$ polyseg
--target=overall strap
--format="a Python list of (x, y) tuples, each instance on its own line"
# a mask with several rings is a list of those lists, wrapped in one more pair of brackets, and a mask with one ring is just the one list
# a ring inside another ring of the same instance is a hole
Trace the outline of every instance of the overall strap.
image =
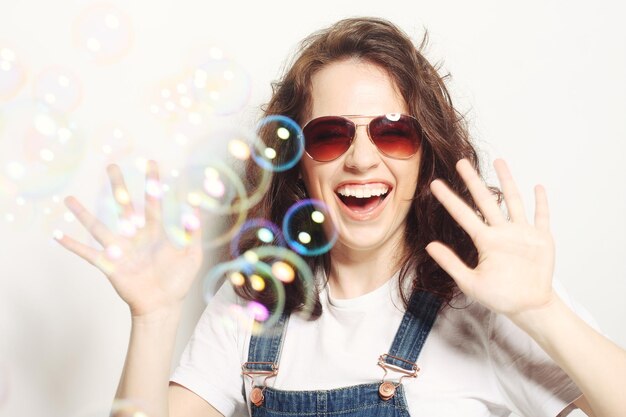
[(279, 319), (273, 327), (264, 333), (256, 335), (252, 334), (249, 346), (248, 361), (244, 366), (251, 371), (261, 371), (269, 372), (277, 370), (282, 342), (286, 328), (286, 324), (289, 316), (283, 313)]
[(408, 371), (413, 368), (423, 346), (436, 318), (441, 302), (440, 298), (431, 293), (424, 291), (414, 291), (411, 296), (408, 307), (396, 334), (389, 352), (384, 359), (387, 364), (399, 367)]

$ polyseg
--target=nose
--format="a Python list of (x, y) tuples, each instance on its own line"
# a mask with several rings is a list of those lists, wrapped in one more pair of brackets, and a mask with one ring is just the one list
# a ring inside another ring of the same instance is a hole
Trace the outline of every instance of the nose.
[(366, 171), (377, 166), (381, 160), (380, 155), (376, 147), (369, 137), (366, 124), (358, 124), (356, 127), (355, 136), (346, 155), (345, 164), (348, 168), (359, 171)]

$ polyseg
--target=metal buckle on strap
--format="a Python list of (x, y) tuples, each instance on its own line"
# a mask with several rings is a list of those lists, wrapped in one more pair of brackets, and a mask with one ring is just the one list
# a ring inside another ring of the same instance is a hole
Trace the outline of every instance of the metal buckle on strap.
[[(247, 362), (242, 365), (242, 374), (253, 378), (254, 376), (259, 375), (268, 375), (267, 379), (268, 378), (277, 375), (278, 371), (278, 367), (272, 362)], [(271, 370), (262, 370), (252, 369), (248, 368), (248, 365), (270, 365)]]
[[(278, 368), (273, 362), (247, 362), (242, 365), (242, 374), (250, 378), (251, 380), (251, 390), (250, 399), (253, 404), (258, 407), (261, 406), (264, 400), (264, 396), (263, 392), (267, 385), (267, 379), (277, 376)], [(270, 365), (272, 370), (260, 370), (247, 368), (252, 364), (257, 364)], [(258, 386), (254, 386), (254, 376), (265, 376), (262, 387)]]
[[(385, 402), (395, 395), (396, 388), (400, 385), (403, 378), (408, 377), (416, 378), (420, 369), (417, 364), (406, 360), (402, 358), (387, 354), (382, 354), (378, 360), (378, 366), (382, 367), (384, 371), (384, 374), (379, 387), (379, 395)], [(385, 377), (386, 377), (389, 369), (403, 374), (395, 385), (392, 381), (385, 381)], [(408, 370), (396, 365), (390, 364), (386, 362), (386, 358), (391, 358), (410, 365), (412, 369)]]

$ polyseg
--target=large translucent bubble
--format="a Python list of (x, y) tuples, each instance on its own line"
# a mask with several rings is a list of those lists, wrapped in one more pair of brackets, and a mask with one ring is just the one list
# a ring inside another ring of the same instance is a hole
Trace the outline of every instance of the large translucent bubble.
[(261, 169), (258, 174), (246, 176), (245, 167), (250, 158), (250, 150), (257, 136), (247, 130), (233, 127), (215, 129), (188, 147), (189, 153), (177, 176), (169, 179), (168, 184), (171, 191), (166, 194), (165, 208), (169, 218), (176, 219), (181, 211), (180, 202), (201, 210), (206, 220), (206, 232), (203, 236), (206, 247), (216, 247), (231, 241), (245, 221), (250, 209), (257, 204), (267, 191), (272, 173)]
[(222, 263), (210, 270), (203, 282), (203, 294), (207, 304), (222, 284), (237, 287), (248, 286), (254, 293), (263, 294), (270, 292), (274, 302), (273, 311), (260, 302), (244, 300), (240, 303), (236, 303), (229, 307), (230, 312), (244, 319), (241, 324), (250, 326), (250, 330), (257, 335), (265, 329), (271, 329), (277, 322), (284, 310), (285, 292), (283, 284), (272, 274), (271, 266), (254, 258), (253, 253), (247, 253), (231, 261)]
[(76, 174), (85, 155), (86, 147), (84, 137), (75, 123), (43, 103), (34, 101), (18, 101), (0, 108), (0, 182), (13, 189), (15, 194), (27, 199), (35, 199), (47, 197), (60, 192)]
[(182, 244), (186, 242), (178, 240), (181, 235), (181, 220), (195, 211), (199, 212), (203, 225), (203, 243), (205, 248), (214, 248), (229, 242), (246, 219), (249, 205), (237, 211), (231, 209), (234, 203), (247, 201), (248, 195), (241, 175), (229, 160), (235, 157), (228, 152), (221, 140), (231, 140), (228, 135), (216, 134), (197, 141), (188, 148), (188, 154), (182, 166), (170, 172), (163, 182), (166, 188), (163, 200), (166, 226), (170, 236)]
[(36, 210), (39, 215), (44, 232), (50, 237), (59, 238), (66, 234), (77, 240), (84, 242), (92, 240), (92, 238), (75, 216), (64, 204), (63, 199), (60, 195), (53, 195), (52, 197), (42, 200), (36, 202)]
[(298, 253), (307, 256), (315, 256), (323, 254), (329, 251), (337, 240), (338, 234), (329, 214), (328, 208), (322, 201), (313, 199), (307, 199), (298, 202), (289, 208), (284, 218), (282, 227), (285, 238), (289, 246)]
[[(232, 304), (225, 307), (222, 312), (225, 325), (232, 325), (233, 319), (241, 326), (248, 328), (254, 334), (271, 334), (277, 330), (273, 327), (284, 312), (285, 298), (285, 287), (289, 285), (299, 285), (304, 295), (304, 305), (299, 313), (306, 319), (310, 317), (314, 309), (316, 289), (312, 272), (304, 260), (292, 251), (284, 247), (268, 246), (263, 246), (250, 249), (231, 261), (219, 264), (208, 273), (203, 282), (203, 292), (206, 303), (210, 300), (222, 285), (229, 285), (251, 295), (253, 300), (238, 298)], [(263, 303), (263, 300), (272, 300), (269, 306)]]
[(210, 112), (219, 115), (226, 115), (238, 112), (246, 105), (250, 97), (251, 85), (251, 79), (248, 73), (240, 64), (226, 56), (223, 50), (215, 46), (198, 48), (194, 51), (190, 60), (188, 76), (191, 81), (192, 93), (198, 103), (202, 106), (206, 106)]
[(58, 67), (53, 67), (45, 70), (38, 74), (34, 81), (34, 99), (44, 102), (52, 109), (60, 113), (66, 113), (75, 110), (81, 102), (83, 92), (82, 83), (76, 74), (72, 71), (66, 68)]
[(10, 230), (17, 231), (24, 231), (31, 228), (36, 218), (35, 211), (35, 206), (33, 202), (18, 195), (10, 194), (6, 194), (0, 191), (0, 222)]
[(284, 171), (293, 167), (297, 164), (304, 152), (304, 136), (301, 128), (296, 122), (286, 116), (278, 115), (271, 115), (262, 119), (257, 126), (257, 131), (258, 139), (252, 149), (252, 156), (257, 164), (264, 169), (272, 171)]
[(174, 124), (188, 122), (189, 124), (198, 126), (202, 121), (198, 119), (201, 115), (196, 98), (193, 94), (193, 84), (189, 74), (184, 74), (162, 80), (153, 87), (148, 95), (149, 105), (149, 109), (151, 113), (166, 122)]
[(109, 123), (104, 125), (97, 127), (93, 133), (92, 138), (96, 152), (100, 154), (106, 163), (111, 163), (129, 157), (135, 150), (135, 139), (125, 126), (118, 124)]
[(117, 62), (126, 56), (131, 47), (133, 39), (133, 30), (130, 16), (112, 3), (104, 2), (89, 6), (81, 12), (74, 23), (73, 31), (74, 43), (90, 60), (98, 64), (109, 64)]
[(272, 246), (261, 246), (249, 250), (248, 253), (259, 258), (259, 260), (269, 264), (273, 275), (285, 285), (292, 283), (297, 278), (302, 285), (304, 296), (304, 304), (300, 312), (307, 320), (313, 312), (315, 304), (315, 299), (316, 287), (313, 273), (307, 263), (297, 254), (287, 248)]

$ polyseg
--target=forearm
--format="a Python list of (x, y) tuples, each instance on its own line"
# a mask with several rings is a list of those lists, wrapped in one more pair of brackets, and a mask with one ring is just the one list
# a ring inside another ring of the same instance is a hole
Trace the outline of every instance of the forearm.
[(178, 325), (180, 320), (180, 308), (172, 310), (148, 317), (138, 318), (133, 318), (128, 350), (123, 370), (116, 395), (116, 399), (125, 399), (135, 401), (146, 410), (148, 415), (158, 417), (168, 417), (168, 391), (170, 367)]
[(584, 394), (597, 417), (611, 417), (626, 416), (626, 398), (624, 398), (624, 387), (626, 387), (626, 351), (596, 331), (573, 312), (559, 297), (555, 296), (554, 302), (542, 309), (525, 313), (511, 318), (514, 322), (531, 336), (552, 359), (568, 374)]

